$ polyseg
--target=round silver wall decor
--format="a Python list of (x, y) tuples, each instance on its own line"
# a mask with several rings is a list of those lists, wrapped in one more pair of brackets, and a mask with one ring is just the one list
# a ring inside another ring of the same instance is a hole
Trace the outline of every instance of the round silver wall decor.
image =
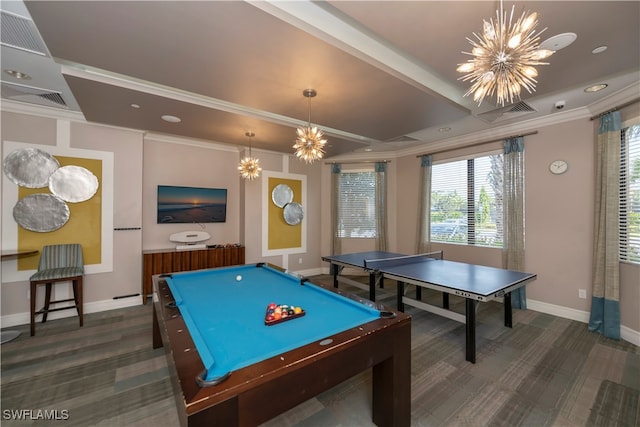
[(272, 190), (272, 201), (277, 207), (282, 208), (288, 203), (290, 203), (293, 199), (293, 191), (288, 185), (284, 184), (279, 184)]
[(99, 185), (97, 177), (90, 171), (83, 167), (70, 165), (61, 167), (54, 172), (49, 179), (49, 188), (52, 193), (61, 199), (67, 202), (82, 202), (88, 200), (93, 197), (97, 190)]
[(296, 202), (285, 204), (283, 214), (286, 223), (290, 225), (295, 225), (299, 224), (302, 220), (304, 216), (303, 209), (301, 205)]
[(68, 222), (70, 214), (68, 205), (62, 200), (51, 194), (40, 193), (27, 196), (19, 200), (14, 207), (13, 212), (13, 217), (19, 225), (28, 230), (38, 232), (48, 232), (56, 230), (60, 228)]
[(5, 173), (10, 180), (20, 186), (31, 188), (39, 188), (46, 187), (49, 182), (49, 178), (60, 166), (58, 161), (53, 156), (46, 152), (35, 148), (24, 148), (15, 150), (8, 154), (4, 160), (4, 169)]

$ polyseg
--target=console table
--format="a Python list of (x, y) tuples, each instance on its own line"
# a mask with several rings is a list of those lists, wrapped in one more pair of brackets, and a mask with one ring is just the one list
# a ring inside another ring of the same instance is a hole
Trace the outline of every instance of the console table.
[(145, 305), (148, 297), (152, 295), (152, 286), (153, 288), (152, 276), (158, 274), (203, 269), (244, 264), (245, 262), (245, 247), (240, 245), (227, 245), (203, 249), (178, 251), (174, 249), (164, 249), (143, 251), (143, 269), (142, 300)]

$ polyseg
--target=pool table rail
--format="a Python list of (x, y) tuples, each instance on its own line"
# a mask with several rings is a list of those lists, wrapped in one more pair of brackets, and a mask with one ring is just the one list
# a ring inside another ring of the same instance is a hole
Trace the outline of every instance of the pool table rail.
[[(410, 362), (411, 316), (390, 310), (395, 316), (380, 318), (331, 336), (331, 342), (323, 346), (317, 341), (232, 372), (224, 382), (212, 387), (199, 387), (195, 379), (205, 369), (178, 308), (167, 304), (173, 300), (168, 284), (158, 275), (153, 277), (154, 290), (153, 319), (153, 347), (157, 348), (164, 345), (181, 422), (185, 426), (217, 425), (232, 426), (250, 426), (262, 423), (368, 369), (372, 369), (373, 387), (372, 420), (378, 426), (408, 426), (410, 422)], [(328, 289), (346, 296), (343, 290)], [(365, 304), (371, 301), (362, 299)]]

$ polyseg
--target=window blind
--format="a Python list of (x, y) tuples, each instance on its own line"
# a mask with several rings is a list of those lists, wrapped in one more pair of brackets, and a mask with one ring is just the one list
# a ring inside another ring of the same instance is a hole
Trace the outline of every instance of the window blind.
[(492, 154), (461, 160), (440, 163), (432, 165), (431, 214), (431, 241), (440, 242), (502, 247), (502, 177), (503, 163), (501, 154)]
[(640, 263), (640, 126), (636, 125), (624, 129), (621, 135), (620, 192), (619, 223), (619, 256), (621, 261)]
[(374, 171), (351, 171), (340, 173), (340, 188), (338, 213), (339, 217), (338, 231), (339, 237), (356, 238), (376, 238), (375, 189), (376, 182)]

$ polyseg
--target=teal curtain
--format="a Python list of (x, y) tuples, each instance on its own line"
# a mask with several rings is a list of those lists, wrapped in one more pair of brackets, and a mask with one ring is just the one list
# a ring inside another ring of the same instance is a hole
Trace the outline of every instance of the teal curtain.
[(596, 141), (596, 174), (594, 243), (592, 282), (592, 296), (590, 318), (588, 327), (590, 331), (598, 332), (609, 338), (620, 340), (619, 267), (619, 223), (620, 177), (621, 128), (621, 116), (619, 110), (602, 116)]
[[(502, 260), (503, 268), (518, 271), (524, 271), (524, 254), (525, 250), (524, 239), (525, 232), (524, 226), (524, 137), (515, 137), (504, 140), (503, 201), (503, 241)], [(512, 292), (512, 307), (526, 310), (526, 287), (524, 286)]]
[(430, 228), (431, 191), (432, 179), (432, 155), (424, 155), (420, 157), (420, 175), (418, 185), (418, 216), (416, 250), (416, 254), (431, 253)]
[(387, 162), (375, 162), (375, 178), (376, 182), (375, 191), (376, 230), (376, 250), (382, 251), (386, 251), (388, 242), (387, 231), (387, 191), (386, 178)]
[(334, 255), (341, 254), (341, 239), (339, 233), (339, 206), (340, 182), (341, 164), (332, 164), (331, 177), (332, 198), (331, 199), (331, 228), (332, 232), (331, 247), (331, 254)]

